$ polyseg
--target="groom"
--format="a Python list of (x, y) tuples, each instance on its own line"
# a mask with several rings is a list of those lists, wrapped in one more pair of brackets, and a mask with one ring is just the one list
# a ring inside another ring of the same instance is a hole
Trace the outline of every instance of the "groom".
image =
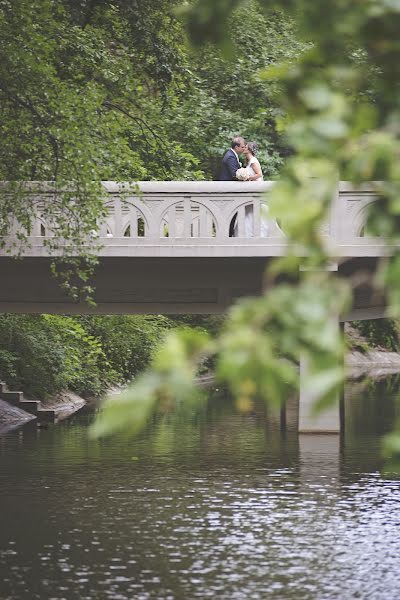
[(225, 154), (223, 158), (222, 163), (221, 170), (219, 178), (220, 181), (237, 181), (236, 176), (235, 177), (236, 172), (241, 166), (238, 155), (244, 151), (245, 147), (245, 141), (243, 137), (235, 137), (232, 139), (231, 148)]

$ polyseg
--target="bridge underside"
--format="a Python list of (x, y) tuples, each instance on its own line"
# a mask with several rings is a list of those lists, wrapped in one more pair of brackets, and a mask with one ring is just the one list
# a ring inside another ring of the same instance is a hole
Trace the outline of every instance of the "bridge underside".
[[(132, 257), (102, 258), (93, 281), (97, 306), (91, 307), (83, 303), (74, 303), (62, 290), (50, 271), (50, 262), (48, 258), (26, 258), (18, 260), (8, 257), (0, 257), (0, 312), (74, 314), (148, 314), (153, 313), (173, 314), (222, 313), (240, 296), (261, 294), (263, 274), (270, 259), (257, 257), (245, 258), (232, 257), (226, 258), (136, 258)], [(355, 305), (350, 314), (342, 316), (342, 320), (379, 318), (384, 316), (384, 299), (376, 294), (368, 285), (360, 285), (356, 290)], [(348, 277), (361, 270), (368, 275), (369, 281), (376, 266), (376, 260), (371, 258), (356, 258), (339, 265), (339, 274)]]

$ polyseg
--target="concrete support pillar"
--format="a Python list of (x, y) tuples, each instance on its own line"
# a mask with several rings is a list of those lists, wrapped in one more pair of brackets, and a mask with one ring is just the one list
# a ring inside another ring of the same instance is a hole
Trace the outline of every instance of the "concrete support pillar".
[(299, 433), (340, 433), (340, 411), (339, 394), (335, 402), (322, 412), (317, 415), (313, 415), (313, 409), (316, 397), (312, 390), (306, 388), (303, 384), (304, 378), (307, 371), (307, 363), (305, 359), (301, 359), (300, 364), (300, 386), (299, 409)]
[[(317, 415), (314, 415), (314, 404), (318, 398), (314, 391), (305, 385), (306, 376), (308, 368), (307, 360), (304, 356), (300, 356), (300, 383), (299, 412), (299, 433), (340, 433), (343, 420), (343, 413), (340, 398), (343, 394), (338, 392), (336, 400), (326, 409)], [(335, 228), (338, 221), (339, 207), (338, 187), (333, 198), (331, 221), (332, 232), (336, 232)], [(326, 268), (327, 271), (338, 271), (338, 262), (332, 261)], [(340, 326), (338, 315), (332, 315), (332, 320), (339, 329)], [(306, 271), (308, 267), (300, 267), (300, 271)]]
[[(340, 433), (343, 428), (344, 422), (343, 399), (343, 391), (339, 390), (335, 400), (328, 408), (314, 416), (314, 407), (317, 397), (313, 390), (305, 386), (304, 382), (308, 367), (306, 358), (301, 356), (300, 363), (300, 386), (299, 409), (299, 433)], [(340, 326), (338, 321), (338, 327)]]

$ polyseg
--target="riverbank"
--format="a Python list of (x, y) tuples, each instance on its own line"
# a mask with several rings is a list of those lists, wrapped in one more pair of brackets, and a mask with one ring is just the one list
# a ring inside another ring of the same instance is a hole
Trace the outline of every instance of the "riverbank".
[(375, 377), (392, 374), (400, 372), (400, 353), (376, 350), (370, 350), (365, 353), (353, 351), (348, 354), (345, 361), (346, 376), (352, 379), (364, 376)]
[(400, 353), (396, 351), (398, 347), (398, 340), (397, 333), (394, 329), (395, 321), (386, 321), (386, 332), (384, 327), (380, 327), (372, 322), (368, 323), (369, 331), (366, 325), (355, 327), (351, 323), (347, 323), (345, 329), (345, 333), (348, 350), (345, 357), (345, 362), (346, 376), (351, 379), (356, 379), (364, 376), (375, 377), (379, 377), (400, 372)]
[(56, 420), (59, 421), (69, 416), (82, 408), (87, 402), (85, 399), (71, 391), (64, 391), (57, 394), (50, 399), (45, 401), (43, 404), (45, 408), (55, 410), (56, 414)]
[[(58, 422), (68, 417), (76, 412), (86, 405), (86, 400), (74, 393), (69, 391), (65, 391), (56, 395), (43, 403), (43, 407), (47, 410), (54, 410), (55, 414), (55, 418), (54, 422)], [(40, 420), (33, 414), (27, 412), (19, 407), (0, 399), (0, 435), (6, 432), (21, 426), (31, 421), (36, 421), (40, 425)]]
[(35, 419), (35, 417), (27, 412), (16, 407), (7, 402), (0, 399), (0, 435), (6, 432), (19, 427), (24, 424)]

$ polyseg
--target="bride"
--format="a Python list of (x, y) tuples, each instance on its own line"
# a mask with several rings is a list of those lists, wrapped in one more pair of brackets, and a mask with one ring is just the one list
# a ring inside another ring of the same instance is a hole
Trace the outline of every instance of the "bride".
[(244, 153), (246, 160), (246, 170), (249, 176), (247, 181), (263, 181), (263, 176), (260, 163), (256, 156), (258, 152), (258, 144), (255, 142), (248, 142), (245, 146)]
[[(244, 153), (246, 158), (246, 170), (248, 174), (248, 181), (263, 181), (263, 175), (260, 163), (256, 156), (258, 152), (258, 144), (255, 142), (248, 142), (245, 147)], [(254, 213), (253, 206), (251, 205), (245, 207), (245, 237), (253, 237), (254, 235), (253, 229), (254, 225)], [(268, 226), (265, 218), (261, 218), (260, 229), (260, 237), (266, 237), (268, 233)], [(266, 207), (263, 203), (260, 210), (265, 211)]]

